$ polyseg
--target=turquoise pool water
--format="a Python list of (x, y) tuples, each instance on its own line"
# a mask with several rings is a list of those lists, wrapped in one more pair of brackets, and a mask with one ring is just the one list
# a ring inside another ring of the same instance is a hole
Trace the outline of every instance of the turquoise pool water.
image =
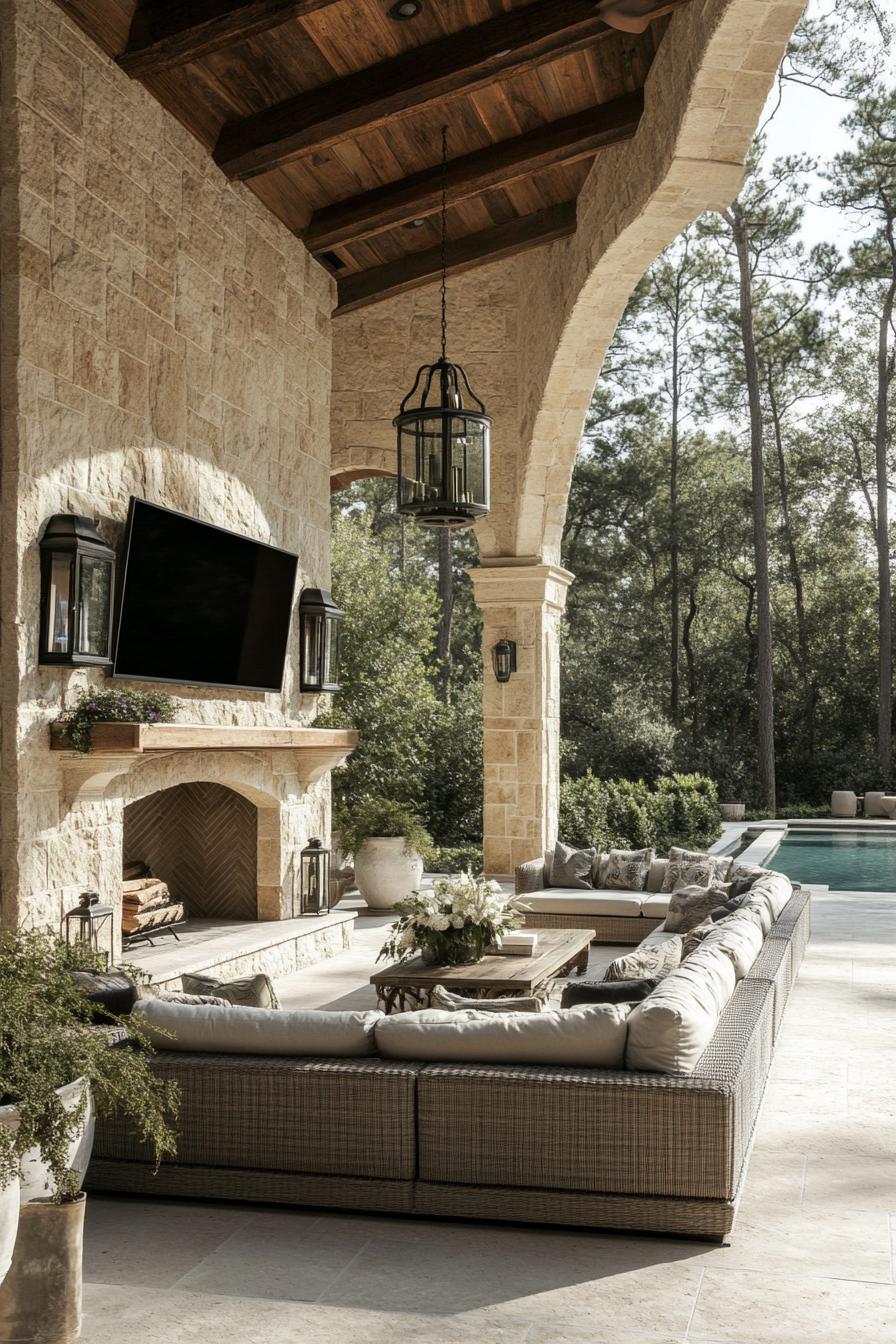
[(767, 865), (796, 881), (823, 884), (835, 890), (858, 891), (896, 891), (896, 836), (826, 833), (790, 833), (786, 835), (779, 848)]

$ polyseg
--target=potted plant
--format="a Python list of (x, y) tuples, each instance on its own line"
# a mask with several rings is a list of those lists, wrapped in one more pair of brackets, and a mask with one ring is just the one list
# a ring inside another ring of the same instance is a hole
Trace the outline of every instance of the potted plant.
[(369, 906), (376, 908), (390, 908), (417, 888), (422, 878), (425, 861), (432, 849), (432, 841), (419, 816), (410, 806), (391, 800), (374, 798), (361, 802), (350, 811), (346, 808), (339, 820), (340, 841), (343, 851), (353, 855), (356, 885)]
[(97, 723), (121, 722), (132, 723), (168, 723), (173, 721), (176, 709), (175, 702), (169, 694), (154, 691), (140, 692), (134, 691), (87, 688), (80, 691), (76, 704), (54, 722), (51, 729), (54, 738), (63, 738), (67, 749), (89, 754), (92, 746), (92, 726)]
[[(95, 1007), (85, 997), (71, 971), (92, 968), (89, 950), (71, 948), (53, 935), (38, 930), (0, 933), (0, 1173), (1, 1207), (6, 1217), (3, 1240), (7, 1241), (15, 1212), (8, 1190), (19, 1187), (18, 1231), (10, 1269), (0, 1289), (0, 1339), (43, 1340), (75, 1338), (80, 1323), (81, 1251), (85, 1196), (80, 1186), (90, 1157), (94, 1108), (127, 1116), (160, 1157), (174, 1153), (174, 1137), (169, 1121), (175, 1110), (177, 1090), (154, 1075), (148, 1063), (149, 1042), (128, 1018), (128, 1035), (136, 1048), (116, 1046), (94, 1020)], [(112, 1028), (122, 1021), (107, 1013), (106, 1022)]]
[(391, 935), (376, 958), (403, 961), (419, 954), (428, 963), (448, 966), (478, 960), (510, 930), (520, 926), (523, 917), (508, 906), (506, 897), (497, 882), (464, 874), (458, 877), (436, 882), (432, 891), (415, 892), (397, 905), (400, 916), (391, 927)]

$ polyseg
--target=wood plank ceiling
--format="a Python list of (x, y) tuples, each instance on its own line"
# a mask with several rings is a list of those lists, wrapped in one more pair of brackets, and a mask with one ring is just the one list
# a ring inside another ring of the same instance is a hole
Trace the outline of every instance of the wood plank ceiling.
[(651, 19), (642, 33), (620, 32), (601, 18), (596, 0), (419, 0), (419, 13), (408, 19), (396, 18), (394, 0), (58, 0), (129, 76), (137, 78), (204, 143), (228, 177), (244, 180), (274, 214), (299, 236), (338, 280), (338, 313), (432, 282), (440, 266), (441, 128), (447, 126), (450, 162), (445, 177), (449, 274), (568, 235), (575, 230), (575, 202), (596, 153), (635, 133), (643, 106), (643, 84), (671, 12), (686, 0), (620, 0)]

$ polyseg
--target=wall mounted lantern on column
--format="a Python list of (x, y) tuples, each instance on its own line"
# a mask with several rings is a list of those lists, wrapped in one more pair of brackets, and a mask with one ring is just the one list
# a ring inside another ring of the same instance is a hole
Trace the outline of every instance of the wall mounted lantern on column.
[(449, 529), (468, 528), (489, 512), (489, 448), (491, 421), (481, 400), (476, 396), (462, 367), (447, 360), (446, 284), (447, 204), (446, 191), (447, 127), (442, 127), (441, 286), (441, 356), (435, 363), (422, 365), (392, 424), (397, 428), (397, 511), (425, 527)]
[(330, 907), (329, 893), (330, 885), (330, 850), (323, 846), (320, 838), (311, 838), (300, 854), (301, 873), (300, 878), (302, 915), (315, 915), (328, 912)]
[(516, 648), (516, 642), (508, 639), (502, 639), (495, 644), (492, 649), (492, 661), (496, 681), (503, 684), (509, 682), (511, 676), (517, 669)]
[(102, 666), (111, 663), (111, 633), (115, 564), (115, 551), (103, 541), (92, 518), (75, 515), (55, 515), (48, 522), (40, 542), (41, 560), (41, 595), (39, 660), (40, 664), (86, 665)]
[(341, 644), (341, 623), (345, 613), (335, 605), (329, 592), (314, 588), (307, 588), (302, 593), (299, 606), (300, 626), (300, 684), (302, 692), (313, 693), (337, 692), (340, 688), (339, 671)]

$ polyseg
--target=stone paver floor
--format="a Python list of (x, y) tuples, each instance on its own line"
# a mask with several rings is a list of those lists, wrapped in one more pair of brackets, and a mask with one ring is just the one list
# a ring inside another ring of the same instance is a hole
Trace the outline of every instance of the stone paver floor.
[[(892, 1344), (896, 1339), (894, 1244), (896, 1237), (896, 897), (824, 893), (814, 899), (813, 937), (784, 1022), (731, 1247), (593, 1232), (223, 1205), (90, 1197), (87, 1219), (84, 1344), (376, 1344), (412, 1339), (431, 1344), (711, 1344)], [(360, 919), (355, 951), (279, 984), (285, 1005), (352, 1006), (370, 1002), (366, 979), (386, 918)], [(613, 949), (594, 949), (595, 964), (607, 961)]]

